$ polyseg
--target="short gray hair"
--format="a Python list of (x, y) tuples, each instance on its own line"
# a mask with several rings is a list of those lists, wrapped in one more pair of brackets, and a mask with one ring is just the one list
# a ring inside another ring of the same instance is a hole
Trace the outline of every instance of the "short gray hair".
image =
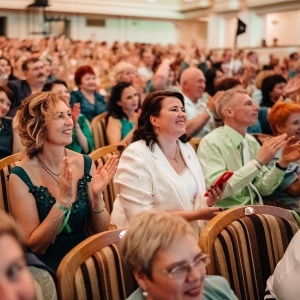
[[(186, 220), (181, 217), (172, 215), (162, 211), (147, 211), (139, 214), (132, 219), (126, 231), (126, 233), (120, 243), (120, 250), (125, 261), (132, 270), (141, 269), (151, 280), (151, 266), (155, 255), (161, 247), (168, 247), (173, 241), (179, 237), (185, 236), (189, 234), (195, 236), (194, 231)], [(194, 241), (197, 243), (196, 236)]]
[(233, 88), (224, 92), (224, 94), (217, 99), (215, 104), (216, 108), (216, 111), (217, 115), (224, 119), (224, 108), (226, 108), (228, 104), (232, 102), (232, 100), (234, 100), (237, 94), (247, 95), (247, 94), (246, 90), (239, 88)]

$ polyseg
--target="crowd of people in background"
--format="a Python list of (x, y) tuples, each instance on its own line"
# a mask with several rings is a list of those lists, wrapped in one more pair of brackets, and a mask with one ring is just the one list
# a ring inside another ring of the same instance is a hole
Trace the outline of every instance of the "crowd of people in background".
[[(87, 237), (86, 227), (94, 233), (107, 230), (110, 224), (125, 228), (140, 212), (153, 210), (168, 211), (168, 215), (160, 217), (167, 222), (169, 215), (179, 216), (189, 222), (191, 228), (182, 223), (182, 230), (191, 236), (199, 234), (205, 220), (210, 220), (224, 209), (239, 205), (263, 204), (262, 197), (270, 195), (280, 198), (283, 205), (300, 213), (299, 163), (300, 157), (300, 61), (298, 53), (291, 53), (281, 61), (275, 53), (269, 56), (269, 63), (261, 64), (259, 56), (255, 51), (225, 49), (221, 55), (214, 51), (207, 51), (196, 45), (166, 45), (128, 42), (109, 45), (105, 42), (71, 40), (63, 36), (56, 38), (52, 36), (38, 40), (0, 37), (0, 160), (16, 152), (23, 152), (22, 160), (12, 171), (9, 179), (11, 208), (21, 231), (25, 245), (52, 269), (56, 270), (64, 255)], [(112, 156), (104, 166), (100, 165), (96, 168), (88, 154), (95, 150), (91, 126), (93, 119), (106, 111), (106, 135), (109, 144), (123, 143), (127, 146), (120, 158)], [(199, 280), (203, 281), (206, 259), (195, 245), (195, 240), (183, 236), (175, 238), (195, 247), (188, 260), (194, 259), (183, 271), (186, 276), (194, 265), (198, 270)], [(143, 290), (148, 289), (150, 294), (155, 292), (148, 286), (149, 269), (139, 269), (125, 249), (125, 255), (132, 265), (134, 275), (140, 286), (134, 299), (140, 299)], [(118, 194), (110, 217), (104, 205), (102, 192), (113, 177)], [(215, 185), (217, 178), (227, 171), (235, 172), (226, 185)], [(269, 139), (261, 147), (251, 133), (269, 134)], [(192, 138), (201, 138), (201, 143), (196, 153), (188, 141)], [(236, 299), (226, 282), (216, 278), (223, 284), (226, 291), (217, 292), (228, 294), (228, 299)], [(206, 286), (196, 291), (200, 294), (210, 293), (210, 289)], [(167, 273), (176, 276), (176, 267)], [(171, 249), (173, 244), (172, 240), (165, 246)]]
[[(83, 116), (90, 122), (101, 113), (108, 110), (110, 115), (109, 126), (111, 132), (119, 132), (121, 127), (119, 120), (130, 124), (127, 138), (122, 132), (117, 138), (109, 137), (110, 144), (120, 141), (126, 142), (131, 136), (130, 130), (135, 128), (135, 115), (126, 116), (112, 111), (112, 104), (109, 104), (112, 92), (114, 92), (113, 102), (116, 109), (123, 102), (115, 98), (115, 85), (126, 81), (136, 91), (139, 107), (149, 92), (166, 89), (183, 92), (188, 119), (187, 134), (191, 137), (203, 137), (214, 128), (220, 119), (215, 110), (215, 96), (218, 91), (232, 87), (226, 87), (226, 83), (235, 80), (240, 87), (244, 88), (260, 107), (258, 123), (248, 128), (248, 132), (272, 134), (267, 117), (271, 107), (278, 100), (288, 98), (294, 101), (298, 101), (300, 62), (298, 53), (293, 53), (281, 60), (274, 54), (270, 55), (268, 64), (262, 65), (256, 52), (250, 51), (225, 49), (221, 56), (215, 51), (204, 50), (195, 44), (189, 46), (177, 45), (167, 45), (124, 42), (126, 43), (114, 42), (111, 46), (104, 42), (76, 41), (63, 37), (51, 37), (38, 40), (30, 39), (21, 40), (13, 38), (0, 37), (0, 85), (9, 87), (13, 97), (9, 111), (5, 113), (6, 117), (14, 117), (21, 102), (27, 95), (45, 90), (44, 85), (55, 80), (63, 80), (70, 94), (70, 103), (73, 108), (73, 115), (79, 114), (74, 126), (78, 136), (80, 137), (79, 127), (90, 141), (83, 143), (79, 141), (80, 146), (72, 148), (79, 152), (89, 153), (94, 149), (89, 131), (84, 128)], [(3, 157), (20, 150), (17, 137), (13, 148), (12, 128), (17, 125), (10, 125), (3, 119), (5, 108), (1, 116), (1, 127), (8, 128), (11, 133), (9, 147), (0, 156)]]

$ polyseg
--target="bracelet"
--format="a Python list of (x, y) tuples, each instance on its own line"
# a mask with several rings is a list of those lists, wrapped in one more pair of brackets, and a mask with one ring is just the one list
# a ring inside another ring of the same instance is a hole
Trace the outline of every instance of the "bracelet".
[(284, 167), (280, 166), (279, 162), (278, 164), (278, 160), (275, 164), (276, 168), (281, 169), (279, 170), (286, 171), (287, 169), (287, 167)]
[(60, 203), (56, 201), (54, 205), (62, 211), (65, 212), (69, 210), (69, 207), (64, 206), (60, 204)]
[(259, 163), (262, 168), (264, 165), (259, 159), (255, 158), (253, 159), (255, 160)]
[(105, 202), (104, 204), (104, 208), (100, 210), (96, 210), (94, 204), (94, 200), (92, 200), (92, 208), (95, 213), (102, 213), (105, 209)]
[(255, 159), (252, 159), (252, 162), (259, 171), (261, 171), (262, 167), (259, 162)]

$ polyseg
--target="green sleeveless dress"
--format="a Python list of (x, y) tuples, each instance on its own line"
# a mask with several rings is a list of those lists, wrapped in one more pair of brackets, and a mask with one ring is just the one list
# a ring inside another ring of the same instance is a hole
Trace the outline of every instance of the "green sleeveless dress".
[[(88, 188), (87, 183), (91, 181), (92, 175), (91, 177), (90, 172), (92, 161), (88, 155), (84, 155), (84, 176), (78, 181), (77, 190), (77, 197), (71, 208), (70, 216), (67, 223), (69, 226), (69, 232), (67, 231), (66, 226), (50, 245), (44, 254), (35, 254), (39, 259), (56, 272), (60, 262), (65, 255), (73, 248), (88, 236), (84, 229), (85, 221), (89, 213)], [(26, 171), (18, 165), (11, 170), (11, 174), (17, 175), (28, 187), (30, 192), (34, 197), (36, 201), (39, 218), (41, 223), (46, 218), (50, 211), (56, 200), (51, 194), (45, 186), (34, 186)]]

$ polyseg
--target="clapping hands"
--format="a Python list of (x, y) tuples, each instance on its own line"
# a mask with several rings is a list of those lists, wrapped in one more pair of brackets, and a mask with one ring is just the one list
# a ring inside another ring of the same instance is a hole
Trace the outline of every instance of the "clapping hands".
[(95, 174), (92, 179), (92, 189), (93, 195), (95, 195), (97, 198), (99, 194), (102, 193), (105, 188), (109, 183), (113, 177), (116, 171), (118, 162), (118, 156), (116, 155), (112, 155), (107, 161), (104, 165), (99, 165), (97, 169)]

